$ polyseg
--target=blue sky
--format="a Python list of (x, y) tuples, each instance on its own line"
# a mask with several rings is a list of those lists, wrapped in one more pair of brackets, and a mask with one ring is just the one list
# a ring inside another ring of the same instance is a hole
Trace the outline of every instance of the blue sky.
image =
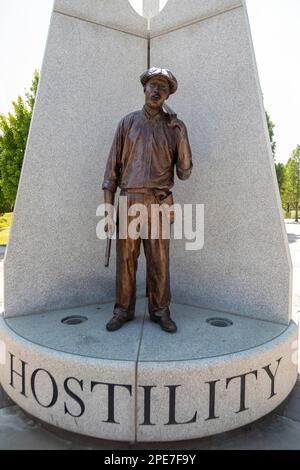
[[(265, 106), (275, 124), (275, 139), (277, 143), (277, 161), (286, 162), (292, 151), (300, 142), (300, 91), (300, 0), (246, 0), (258, 67), (261, 85), (264, 97)], [(11, 108), (11, 102), (20, 94), (24, 94), (24, 88), (29, 88), (33, 75), (34, 68), (40, 69), (42, 61), (53, 4), (53, 0), (0, 0), (0, 44), (1, 56), (0, 87), (0, 113), (7, 113)], [(132, 4), (136, 3), (141, 9), (141, 0), (130, 0)], [(166, 0), (160, 1), (166, 4)]]

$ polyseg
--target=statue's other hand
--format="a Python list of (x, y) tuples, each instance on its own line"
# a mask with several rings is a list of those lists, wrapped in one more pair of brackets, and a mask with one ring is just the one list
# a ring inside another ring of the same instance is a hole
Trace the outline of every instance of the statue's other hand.
[(115, 222), (112, 216), (108, 215), (105, 219), (105, 224), (104, 229), (107, 235), (107, 237), (111, 237), (110, 238), (114, 235), (116, 226)]

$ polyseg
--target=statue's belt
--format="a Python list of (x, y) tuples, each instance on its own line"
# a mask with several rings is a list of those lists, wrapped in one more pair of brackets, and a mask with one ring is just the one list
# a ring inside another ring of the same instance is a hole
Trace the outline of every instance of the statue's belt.
[(127, 193), (132, 194), (130, 193), (141, 194), (147, 194), (155, 196), (156, 200), (160, 203), (161, 203), (171, 196), (172, 196), (172, 192), (171, 191), (167, 189), (147, 188), (130, 188), (126, 189), (122, 189), (121, 191), (121, 195), (123, 195)]
[(175, 213), (173, 207), (174, 203), (172, 191), (168, 190), (162, 190), (154, 188), (131, 188), (127, 189), (121, 189), (121, 195), (126, 195), (126, 193), (145, 194), (153, 195), (155, 197), (156, 203), (160, 205), (164, 204), (172, 207), (171, 212), (168, 212), (167, 215), (170, 224), (174, 224), (175, 218)]

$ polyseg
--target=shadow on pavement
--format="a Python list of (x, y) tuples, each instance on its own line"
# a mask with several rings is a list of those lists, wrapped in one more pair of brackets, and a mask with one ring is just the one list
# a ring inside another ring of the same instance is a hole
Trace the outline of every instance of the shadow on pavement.
[(299, 234), (289, 233), (288, 236), (288, 242), (291, 243), (295, 243), (299, 241), (300, 241), (300, 236)]

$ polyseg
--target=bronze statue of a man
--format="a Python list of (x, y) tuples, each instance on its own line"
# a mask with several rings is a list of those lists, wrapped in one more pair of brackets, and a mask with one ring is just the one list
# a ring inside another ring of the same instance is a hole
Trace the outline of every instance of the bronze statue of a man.
[[(115, 230), (112, 210), (116, 189), (120, 187), (122, 196), (127, 196), (129, 207), (134, 204), (143, 204), (149, 209), (148, 214), (149, 233), (151, 229), (151, 205), (163, 201), (172, 194), (170, 190), (174, 185), (174, 166), (178, 177), (182, 180), (188, 179), (192, 171), (192, 157), (186, 127), (176, 116), (163, 111), (164, 102), (178, 89), (177, 80), (168, 69), (150, 68), (140, 77), (145, 93), (145, 104), (142, 110), (127, 115), (119, 123), (108, 159), (102, 188), (105, 192), (106, 214), (106, 230), (111, 236)], [(141, 241), (143, 244), (147, 266), (147, 291), (150, 319), (159, 324), (162, 329), (168, 332), (177, 332), (177, 326), (171, 318), (169, 306), (171, 300), (169, 266), (169, 239), (164, 239), (161, 235), (154, 239), (150, 237), (141, 237), (134, 239), (129, 236), (120, 238), (117, 222), (117, 243), (116, 301), (112, 318), (106, 326), (107, 330), (114, 331), (122, 327), (126, 322), (134, 319), (136, 296), (136, 273)], [(130, 218), (127, 212), (128, 222)]]

